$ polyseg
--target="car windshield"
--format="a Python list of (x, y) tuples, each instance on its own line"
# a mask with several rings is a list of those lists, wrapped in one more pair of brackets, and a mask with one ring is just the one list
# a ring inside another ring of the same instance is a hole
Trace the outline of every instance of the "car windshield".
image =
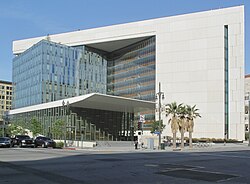
[(18, 135), (17, 138), (20, 139), (30, 139), (30, 137), (26, 135)]
[(0, 142), (7, 141), (10, 139), (2, 137), (0, 138)]
[(47, 140), (52, 140), (50, 138), (46, 137), (42, 137), (42, 140), (49, 141)]
[(6, 141), (5, 140), (5, 138), (0, 138), (0, 142)]

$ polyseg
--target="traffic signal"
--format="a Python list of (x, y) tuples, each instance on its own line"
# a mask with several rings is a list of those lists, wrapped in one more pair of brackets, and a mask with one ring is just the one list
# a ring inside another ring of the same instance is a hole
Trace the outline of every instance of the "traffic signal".
[(141, 130), (142, 128), (142, 122), (138, 122), (138, 130)]

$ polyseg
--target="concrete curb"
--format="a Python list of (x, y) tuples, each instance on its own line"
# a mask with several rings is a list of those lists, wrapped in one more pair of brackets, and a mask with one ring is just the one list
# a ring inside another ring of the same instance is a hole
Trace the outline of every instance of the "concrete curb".
[(74, 147), (63, 147), (63, 150), (76, 150), (76, 148)]

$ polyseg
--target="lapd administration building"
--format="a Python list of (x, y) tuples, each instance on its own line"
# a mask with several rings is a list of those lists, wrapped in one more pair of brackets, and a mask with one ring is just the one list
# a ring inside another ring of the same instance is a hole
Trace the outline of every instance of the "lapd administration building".
[[(195, 121), (194, 137), (227, 138), (243, 140), (244, 136), (244, 6), (227, 8), (154, 19), (64, 33), (14, 41), (13, 46), (13, 85), (14, 90), (13, 101), (13, 110), (9, 111), (13, 121), (29, 122), (31, 117), (36, 117), (42, 123), (44, 134), (48, 134), (57, 119), (67, 120), (67, 129), (77, 140), (82, 136), (87, 140), (99, 140), (105, 137), (114, 140), (131, 140), (131, 132), (140, 115), (144, 115), (145, 119), (143, 126), (145, 130), (150, 130), (150, 124), (159, 114), (155, 110), (157, 102), (155, 96), (158, 91), (159, 82), (165, 95), (164, 104), (173, 102), (196, 105), (202, 117)], [(168, 124), (163, 132), (163, 137), (172, 135)], [(162, 113), (163, 122), (167, 124), (167, 117)]]

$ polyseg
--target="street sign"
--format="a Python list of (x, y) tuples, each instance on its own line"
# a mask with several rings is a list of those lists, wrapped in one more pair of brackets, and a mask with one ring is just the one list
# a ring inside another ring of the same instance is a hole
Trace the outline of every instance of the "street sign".
[(140, 120), (139, 121), (143, 123), (145, 122), (145, 116), (144, 115), (140, 115)]

